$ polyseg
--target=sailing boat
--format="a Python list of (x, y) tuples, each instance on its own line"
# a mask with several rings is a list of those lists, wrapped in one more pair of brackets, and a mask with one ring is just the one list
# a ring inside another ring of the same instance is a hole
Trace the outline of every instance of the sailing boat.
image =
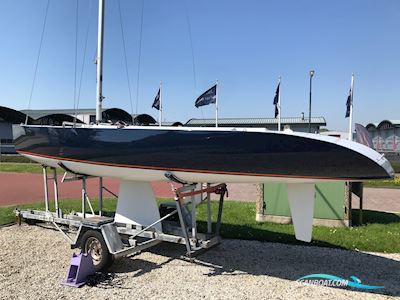
[[(185, 184), (187, 188), (193, 188), (193, 183), (219, 183), (246, 182), (250, 183), (281, 182), (286, 184), (288, 197), (296, 238), (303, 241), (311, 241), (316, 182), (337, 180), (356, 181), (390, 178), (394, 176), (394, 171), (385, 157), (367, 146), (347, 140), (314, 134), (298, 133), (290, 131), (270, 131), (263, 128), (195, 128), (191, 127), (141, 126), (102, 123), (102, 77), (103, 55), (104, 0), (99, 1), (97, 70), (96, 125), (65, 123), (61, 126), (24, 125), (14, 131), (16, 152), (45, 166), (56, 167), (60, 166), (66, 170), (77, 174), (104, 177), (114, 177), (120, 179), (120, 186), (116, 211), (114, 220), (115, 224), (134, 224), (160, 231), (160, 213), (149, 181), (158, 180), (174, 180)], [(192, 213), (195, 217), (196, 203), (192, 201)]]
[(267, 182), (308, 183), (337, 180), (356, 181), (390, 178), (394, 176), (394, 171), (384, 156), (365, 146), (351, 141), (326, 136), (288, 131), (279, 132), (267, 130), (263, 128), (194, 128), (158, 126), (111, 125), (102, 123), (102, 98), (104, 0), (99, 0), (97, 71), (96, 124), (63, 124), (63, 126), (46, 126), (24, 125), (15, 134), (15, 145), (18, 153), (44, 165), (53, 167), (62, 166), (66, 169), (76, 173), (104, 177), (113, 177), (125, 180), (140, 181), (167, 180), (164, 173), (171, 172), (186, 182), (240, 182), (259, 183)]

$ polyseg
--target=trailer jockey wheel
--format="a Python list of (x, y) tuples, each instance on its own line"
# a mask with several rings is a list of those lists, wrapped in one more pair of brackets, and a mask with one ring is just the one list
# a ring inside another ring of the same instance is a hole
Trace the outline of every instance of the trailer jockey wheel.
[(101, 233), (97, 231), (93, 230), (89, 230), (85, 232), (82, 238), (81, 247), (86, 255), (90, 250), (95, 270), (96, 271), (100, 271), (105, 269), (109, 267), (112, 263), (112, 257), (108, 250), (107, 246)]

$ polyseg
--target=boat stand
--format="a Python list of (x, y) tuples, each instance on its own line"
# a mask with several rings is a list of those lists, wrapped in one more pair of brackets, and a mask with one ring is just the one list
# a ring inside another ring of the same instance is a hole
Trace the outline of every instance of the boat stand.
[[(175, 201), (171, 203), (162, 203), (159, 208), (161, 218), (146, 226), (140, 224), (120, 223), (110, 219), (92, 217), (83, 219), (74, 242), (70, 244), (72, 248), (81, 248), (86, 253), (91, 251), (96, 270), (104, 269), (115, 259), (130, 255), (134, 255), (161, 242), (170, 242), (185, 245), (187, 258), (191, 259), (221, 242), (220, 235), (223, 201), (227, 191), (226, 184), (218, 184), (214, 185), (208, 184), (204, 186), (196, 184), (187, 184), (174, 190), (175, 194)], [(198, 232), (197, 227), (196, 206), (208, 202), (207, 233)], [(215, 231), (212, 231), (210, 193), (220, 194)], [(95, 253), (100, 248), (102, 253)], [(205, 192), (206, 197), (202, 197)]]
[[(55, 168), (42, 165), (43, 182), (44, 192), (44, 210), (22, 210), (16, 209), (15, 213), (18, 223), (20, 226), (23, 218), (28, 224), (34, 224), (38, 222), (48, 222), (57, 228), (70, 243), (74, 240), (66, 234), (66, 230), (64, 230), (59, 226), (63, 226), (79, 228), (83, 219), (87, 217), (86, 204), (87, 204), (90, 210), (91, 214), (89, 214), (91, 217), (96, 216), (90, 199), (87, 192), (86, 179), (95, 177), (74, 173), (61, 164), (59, 166), (65, 170), (65, 172), (60, 183), (82, 180), (82, 190), (81, 194), (82, 204), (82, 208), (80, 213), (76, 213), (64, 214), (59, 205), (59, 196), (57, 174), (57, 169)], [(103, 213), (103, 190), (105, 190), (115, 196), (117, 196), (104, 186), (101, 176), (99, 179), (99, 212), (97, 216), (101, 217)], [(54, 211), (50, 211), (49, 185), (49, 181), (53, 181), (54, 197)], [(52, 175), (48, 174), (50, 170)], [(69, 175), (70, 172), (73, 175)]]
[[(23, 218), (30, 224), (40, 221), (49, 223), (62, 233), (64, 237), (70, 244), (72, 248), (80, 248), (86, 253), (91, 252), (96, 271), (104, 269), (115, 259), (129, 255), (134, 255), (161, 242), (168, 242), (186, 245), (186, 257), (191, 258), (216, 245), (220, 242), (220, 233), (224, 198), (227, 193), (226, 184), (205, 184), (189, 183), (182, 181), (170, 173), (165, 174), (171, 183), (175, 196), (173, 202), (161, 203), (159, 207), (156, 206), (158, 219), (148, 224), (143, 224), (135, 222), (118, 222), (117, 218), (103, 217), (103, 189), (109, 191), (103, 185), (102, 178), (99, 179), (99, 212), (96, 216), (86, 190), (86, 180), (92, 176), (73, 173), (63, 166), (66, 171), (73, 174), (68, 176), (64, 174), (61, 182), (74, 181), (78, 180), (82, 181), (82, 211), (79, 213), (63, 214), (58, 204), (58, 195), (57, 172), (55, 168), (50, 168), (54, 176), (48, 177), (48, 167), (43, 166), (44, 195), (45, 211), (35, 210), (16, 210), (15, 212), (20, 224)], [(206, 232), (198, 232), (197, 207), (201, 204), (207, 204), (207, 227)], [(212, 192), (220, 196), (216, 216), (215, 230), (213, 232), (211, 196)], [(55, 212), (50, 212), (48, 185), (49, 180), (53, 180)], [(174, 188), (172, 182), (183, 184), (178, 188)], [(68, 230), (72, 227), (77, 229), (75, 234)], [(136, 189), (135, 194), (140, 195), (144, 192)], [(133, 183), (133, 187), (142, 185)], [(89, 207), (90, 213), (86, 212)]]
[[(191, 256), (201, 249), (207, 248), (202, 244), (205, 239), (209, 241), (216, 239), (215, 242), (219, 242), (222, 215), (223, 201), (227, 191), (226, 184), (220, 184), (212, 186), (208, 183), (206, 187), (201, 187), (200, 189), (196, 189), (197, 184), (191, 184), (175, 190), (175, 196), (176, 208), (179, 216), (179, 220), (187, 251), (187, 256)], [(196, 207), (199, 203), (196, 201), (195, 196), (200, 194), (201, 198), (204, 192), (207, 195), (205, 199), (200, 199), (200, 203), (207, 200), (207, 235), (202, 235), (201, 239), (197, 230)], [(210, 196), (212, 192), (220, 195), (217, 217), (215, 233), (212, 232), (212, 223), (211, 198)], [(190, 203), (191, 208), (190, 215), (185, 206)], [(189, 225), (184, 221), (188, 219), (192, 221)], [(190, 197), (190, 201), (187, 201), (188, 197)]]

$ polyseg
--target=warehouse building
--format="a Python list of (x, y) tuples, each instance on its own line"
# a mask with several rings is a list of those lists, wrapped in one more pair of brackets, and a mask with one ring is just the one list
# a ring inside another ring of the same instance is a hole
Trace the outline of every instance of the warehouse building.
[[(26, 115), (18, 111), (5, 107), (0, 106), (0, 154), (15, 154), (15, 148), (13, 142), (13, 135), (12, 128), (13, 124), (19, 124), (24, 123), (26, 119)], [(30, 122), (34, 121), (30, 118), (27, 119)]]
[(68, 115), (72, 117), (76, 114), (76, 118), (84, 123), (89, 124), (93, 122), (95, 122), (96, 117), (96, 113), (95, 109), (44, 109), (41, 109), (37, 110), (21, 110), (21, 113), (28, 114), (31, 118), (35, 120), (49, 116), (54, 115)]
[(370, 134), (375, 149), (380, 152), (389, 152), (400, 153), (400, 120), (384, 120), (379, 123), (370, 123), (365, 126)]
[[(219, 118), (218, 121), (218, 127), (249, 127), (266, 128), (270, 130), (277, 130), (278, 123), (278, 119), (274, 118)], [(281, 131), (285, 128), (289, 128), (294, 131), (303, 132), (309, 132), (309, 125), (308, 118), (300, 117), (287, 117), (285, 118), (281, 118)], [(215, 127), (215, 119), (191, 119), (183, 126), (196, 127)], [(322, 126), (326, 126), (326, 122), (325, 118), (321, 117), (311, 117), (311, 132), (315, 133), (319, 133)]]

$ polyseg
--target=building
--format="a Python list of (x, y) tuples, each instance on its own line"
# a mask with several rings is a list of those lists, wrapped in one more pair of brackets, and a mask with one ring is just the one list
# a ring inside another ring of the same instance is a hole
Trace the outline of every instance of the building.
[[(78, 122), (79, 123), (91, 124), (96, 122), (96, 109), (46, 109), (44, 110), (21, 110), (22, 113), (27, 114), (33, 119), (33, 123), (40, 125), (61, 125), (63, 121), (69, 122), (74, 121), (75, 115)], [(152, 116), (145, 114), (136, 114), (132, 115), (124, 110), (117, 108), (109, 108), (102, 111), (103, 122), (114, 122), (121, 121), (130, 124), (147, 125), (157, 123)]]
[[(266, 128), (270, 130), (277, 130), (278, 123), (278, 119), (274, 118), (219, 118), (218, 121), (218, 127), (249, 127)], [(305, 132), (309, 132), (309, 127), (308, 118), (300, 117), (287, 117), (281, 119), (281, 130), (288, 127), (294, 131)], [(215, 127), (215, 119), (191, 119), (183, 126), (196, 127)], [(326, 121), (324, 117), (311, 117), (311, 132), (315, 133), (319, 133), (322, 126), (326, 126)]]
[(0, 155), (3, 154), (11, 154), (15, 153), (15, 150), (13, 142), (12, 124), (7, 122), (0, 122)]
[(366, 129), (367, 129), (370, 135), (375, 149), (380, 152), (387, 152), (400, 153), (400, 120), (384, 120), (379, 123), (370, 123), (366, 125)]
[(335, 137), (343, 139), (348, 139), (349, 135), (349, 133), (348, 132), (338, 131), (324, 131), (319, 133), (322, 135), (331, 136), (331, 137)]
[[(5, 107), (0, 106), (0, 154), (15, 154), (15, 149), (13, 141), (13, 131), (12, 129), (13, 125), (18, 124), (24, 123), (26, 119), (26, 115), (18, 111)], [(34, 121), (30, 118), (27, 119), (30, 122)]]
[(96, 110), (94, 109), (41, 109), (37, 109), (35, 110), (21, 110), (21, 114), (22, 113), (29, 115), (31, 118), (36, 120), (45, 117), (52, 115), (61, 115), (59, 114), (68, 115), (74, 117), (76, 112), (76, 118), (84, 123), (88, 124), (92, 123), (96, 121)]

